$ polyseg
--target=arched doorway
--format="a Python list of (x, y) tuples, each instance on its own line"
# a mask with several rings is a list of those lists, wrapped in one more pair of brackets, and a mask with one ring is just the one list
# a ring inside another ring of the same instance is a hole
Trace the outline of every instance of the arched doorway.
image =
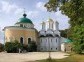
[(32, 43), (31, 42), (31, 38), (28, 38), (28, 44)]
[(20, 41), (20, 43), (23, 44), (23, 38), (21, 36)]

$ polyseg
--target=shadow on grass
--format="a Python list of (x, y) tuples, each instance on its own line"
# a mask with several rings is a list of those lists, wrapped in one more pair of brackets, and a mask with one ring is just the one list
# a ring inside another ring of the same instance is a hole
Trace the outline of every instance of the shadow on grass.
[[(61, 59), (54, 59), (50, 58), (42, 60), (32, 61), (29, 62), (84, 62), (84, 53), (80, 54), (72, 53), (70, 53), (69, 57), (68, 57)], [(30, 61), (25, 61), (28, 62)]]

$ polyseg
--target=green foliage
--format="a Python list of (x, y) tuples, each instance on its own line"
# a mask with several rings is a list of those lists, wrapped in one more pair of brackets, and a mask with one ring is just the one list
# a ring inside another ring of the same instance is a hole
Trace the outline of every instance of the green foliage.
[(9, 53), (15, 53), (19, 52), (19, 49), (21, 49), (21, 51), (27, 50), (25, 51), (32, 51), (30, 52), (35, 51), (37, 51), (37, 46), (35, 42), (33, 41), (31, 41), (31, 43), (27, 45), (21, 44), (16, 40), (8, 42), (5, 43), (5, 50)]
[(69, 29), (64, 29), (66, 30), (60, 30), (61, 34), (59, 34), (63, 37), (67, 38), (68, 30)]
[(20, 49), (25, 50), (28, 52), (28, 45), (22, 45), (22, 48)]
[(28, 44), (28, 49), (30, 52), (35, 51), (37, 51), (37, 46), (35, 42), (33, 41), (32, 40), (30, 44)]
[(4, 51), (4, 45), (0, 43), (0, 52)]
[(84, 12), (83, 14), (84, 8), (84, 0), (70, 0), (70, 2), (66, 2), (63, 6), (62, 5), (60, 9), (61, 9), (63, 13), (67, 15), (70, 19), (69, 23), (71, 24), (71, 27), (75, 27), (73, 26), (78, 25), (84, 24), (83, 20), (84, 18)]
[(5, 45), (5, 50), (9, 53), (14, 53), (18, 52), (18, 49), (21, 48), (21, 44), (17, 42), (19, 41), (16, 40), (12, 42), (6, 42)]
[(47, 9), (47, 11), (52, 12), (52, 11), (56, 12), (57, 11), (57, 7), (59, 7), (63, 4), (64, 4), (70, 0), (49, 0), (49, 2), (48, 2), (44, 5)]
[(58, 0), (48, 0), (50, 1), (46, 3), (45, 6), (46, 8), (47, 6), (47, 9), (49, 12), (54, 11), (56, 11), (56, 9), (58, 6)]
[[(60, 9), (62, 11), (63, 14), (67, 15), (70, 18), (69, 23), (70, 23), (70, 28), (69, 28), (69, 32), (70, 34), (69, 34), (69, 38), (70, 38), (75, 41), (73, 42), (73, 48), (75, 52), (77, 52), (77, 53), (82, 53), (82, 51), (84, 50), (84, 0), (62, 0), (59, 2), (59, 0), (55, 2), (55, 1), (51, 2), (51, 0), (49, 0), (49, 2), (45, 4), (48, 4), (50, 6), (50, 9), (53, 9), (53, 10), (51, 10), (51, 11), (55, 11), (54, 8), (58, 8), (56, 7), (59, 3), (61, 3)], [(48, 9), (48, 11), (50, 11), (48, 8), (48, 7), (46, 7)], [(58, 3), (58, 4), (55, 4), (55, 3)], [(51, 4), (53, 4), (51, 5)], [(53, 6), (52, 6), (53, 5)]]

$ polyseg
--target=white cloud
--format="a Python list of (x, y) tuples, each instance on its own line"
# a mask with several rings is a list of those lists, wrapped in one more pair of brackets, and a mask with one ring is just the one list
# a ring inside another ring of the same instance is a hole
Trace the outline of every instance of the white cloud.
[(19, 9), (16, 9), (15, 13), (16, 15), (21, 13), (25, 10), (21, 8), (17, 8)]
[(55, 14), (56, 19), (59, 23), (60, 27), (60, 29), (65, 29), (70, 27), (68, 26), (70, 26), (68, 22), (69, 20), (69, 18), (65, 15), (60, 12), (62, 11), (57, 11)]
[(56, 16), (60, 16), (61, 15), (61, 11), (57, 11), (55, 14)]
[(46, 8), (44, 6), (45, 3), (43, 2), (39, 2), (36, 4), (36, 8), (42, 11), (46, 11)]
[(39, 11), (28, 11), (27, 13), (28, 17), (34, 18), (35, 16), (35, 18), (39, 16)]
[[(1, 1), (2, 6), (1, 11), (7, 13), (12, 13), (10, 12), (14, 13), (15, 16), (20, 17), (21, 17), (24, 10), (24, 9), (14, 4), (10, 4), (9, 2), (5, 1)], [(39, 15), (39, 11), (34, 10), (32, 11), (26, 11), (26, 12), (28, 16), (29, 17), (33, 18), (38, 16)], [(38, 4), (40, 5), (40, 3)], [(41, 6), (39, 6), (39, 7), (40, 7)]]
[[(32, 11), (26, 11), (27, 17), (30, 18), (35, 18), (39, 16), (39, 11), (34, 11), (36, 10)], [(22, 16), (24, 9), (19, 8), (19, 10), (18, 8), (15, 12), (16, 17), (18, 14), (18, 18)]]
[(5, 1), (1, 1), (2, 7), (1, 11), (2, 10), (4, 12), (9, 13), (14, 10), (18, 8), (18, 6), (14, 4), (10, 4), (10, 3)]

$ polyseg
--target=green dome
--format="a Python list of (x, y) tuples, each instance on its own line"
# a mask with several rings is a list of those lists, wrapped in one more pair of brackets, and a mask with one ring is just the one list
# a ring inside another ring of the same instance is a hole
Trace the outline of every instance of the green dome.
[(15, 24), (22, 23), (29, 23), (33, 24), (31, 20), (27, 18), (26, 19), (26, 14), (23, 14), (24, 17), (19, 19), (19, 20), (20, 21)]
[(68, 39), (67, 39), (63, 42), (68, 43), (72, 42), (72, 40)]

